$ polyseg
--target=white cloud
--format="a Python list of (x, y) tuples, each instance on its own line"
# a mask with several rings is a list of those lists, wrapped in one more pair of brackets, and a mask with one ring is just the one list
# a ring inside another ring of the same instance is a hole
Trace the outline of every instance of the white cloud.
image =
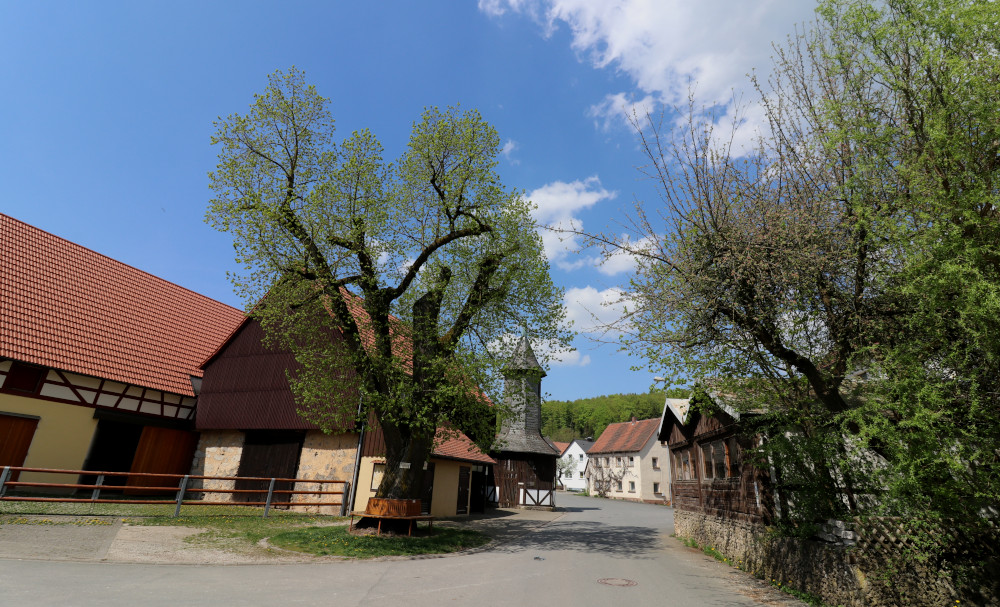
[[(622, 108), (632, 109), (635, 104), (682, 105), (686, 103), (689, 89), (693, 88), (696, 105), (731, 107), (734, 96), (750, 89), (747, 75), (756, 69), (766, 72), (769, 68), (773, 42), (781, 43), (795, 32), (796, 26), (814, 19), (814, 3), (800, 0), (758, 0), (746, 2), (727, 0), (600, 0), (480, 0), (480, 9), (495, 18), (509, 12), (527, 15), (542, 25), (546, 36), (563, 25), (571, 31), (571, 47), (598, 69), (611, 68), (624, 73), (635, 83), (638, 92), (610, 94), (590, 108), (591, 115), (600, 119), (599, 126), (606, 128), (611, 118), (621, 116)], [(754, 126), (754, 115), (746, 118)]]
[(513, 152), (517, 150), (519, 146), (516, 142), (509, 138), (506, 143), (502, 146), (501, 154), (507, 159), (510, 164), (515, 165), (520, 164), (520, 161), (512, 157)]
[(598, 176), (592, 176), (586, 179), (569, 182), (557, 181), (543, 186), (529, 193), (527, 197), (536, 204), (535, 217), (539, 224), (552, 229), (542, 229), (542, 238), (547, 258), (558, 267), (564, 270), (572, 270), (588, 265), (597, 265), (596, 257), (573, 257), (581, 247), (579, 237), (553, 230), (582, 230), (583, 224), (577, 215), (579, 211), (589, 208), (601, 201), (614, 199), (617, 194), (602, 187)]
[(595, 126), (604, 131), (610, 130), (613, 126), (628, 125), (630, 120), (637, 119), (644, 123), (646, 115), (653, 116), (658, 104), (652, 95), (647, 95), (640, 99), (633, 101), (633, 94), (621, 92), (616, 94), (608, 94), (603, 101), (591, 106), (586, 113), (595, 119)]
[(625, 297), (623, 291), (617, 287), (613, 287), (600, 291), (591, 286), (568, 288), (564, 296), (564, 303), (567, 313), (567, 319), (573, 322), (573, 329), (581, 333), (604, 335), (620, 334), (622, 329), (621, 322), (627, 308), (635, 309)]
[[(638, 260), (636, 254), (623, 249), (617, 249), (609, 252), (601, 261), (597, 267), (598, 271), (605, 275), (612, 276), (623, 273), (630, 273), (635, 271), (638, 265)], [(655, 244), (651, 237), (646, 237), (633, 242), (628, 234), (623, 234), (621, 243), (632, 251), (639, 252), (651, 249)]]

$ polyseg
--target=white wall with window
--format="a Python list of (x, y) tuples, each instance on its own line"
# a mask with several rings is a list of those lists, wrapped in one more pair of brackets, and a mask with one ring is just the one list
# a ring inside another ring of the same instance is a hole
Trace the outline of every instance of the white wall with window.
[(563, 453), (560, 459), (565, 462), (566, 470), (561, 480), (565, 489), (571, 491), (583, 491), (587, 489), (587, 482), (585, 476), (585, 470), (588, 462), (586, 450), (593, 443), (590, 441), (585, 441), (573, 440)]

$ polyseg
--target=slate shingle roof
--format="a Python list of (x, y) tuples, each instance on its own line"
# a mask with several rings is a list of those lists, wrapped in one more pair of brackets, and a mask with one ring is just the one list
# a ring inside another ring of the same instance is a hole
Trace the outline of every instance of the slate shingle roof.
[(35, 364), (189, 396), (194, 396), (189, 375), (200, 375), (199, 364), (216, 349), (243, 319), (243, 312), (0, 213), (0, 356)]
[(587, 452), (589, 455), (601, 453), (638, 452), (645, 446), (659, 427), (660, 419), (654, 418), (644, 420), (609, 424)]

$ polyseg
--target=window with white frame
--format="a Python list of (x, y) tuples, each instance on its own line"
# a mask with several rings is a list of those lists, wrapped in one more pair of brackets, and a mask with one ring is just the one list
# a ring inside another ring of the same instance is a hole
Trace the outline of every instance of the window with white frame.
[(651, 460), (652, 468), (654, 469), (658, 469), (659, 467), (658, 462), (658, 458), (656, 457), (652, 457)]
[(618, 492), (621, 492), (623, 489), (623, 484), (621, 480), (618, 480), (616, 483), (616, 487)]
[(630, 481), (629, 484), (629, 492), (635, 493), (635, 483), (634, 481)]
[(371, 486), (371, 490), (377, 490), (382, 480), (385, 470), (386, 463), (373, 463), (373, 470)]
[(660, 483), (658, 482), (654, 482), (653, 485), (653, 493), (655, 494), (659, 494), (660, 492)]

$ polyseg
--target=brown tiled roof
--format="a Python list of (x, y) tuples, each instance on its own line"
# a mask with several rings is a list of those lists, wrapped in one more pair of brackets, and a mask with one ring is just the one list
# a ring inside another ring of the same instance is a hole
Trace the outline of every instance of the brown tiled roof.
[(660, 418), (618, 423), (608, 425), (594, 444), (588, 451), (588, 455), (600, 453), (636, 452), (641, 450), (658, 430)]
[(435, 443), (440, 440), (441, 444), (436, 444), (432, 451), (431, 456), (457, 460), (490, 464), (496, 463), (493, 458), (485, 454), (463, 433), (453, 430), (447, 430), (439, 428), (435, 437)]
[(112, 259), (0, 213), (0, 351), (0, 356), (73, 372), (191, 396), (190, 374), (199, 375), (198, 366), (244, 318), (239, 310)]
[(571, 443), (567, 442), (563, 442), (551, 441), (554, 446), (558, 449), (560, 455), (563, 455)]

